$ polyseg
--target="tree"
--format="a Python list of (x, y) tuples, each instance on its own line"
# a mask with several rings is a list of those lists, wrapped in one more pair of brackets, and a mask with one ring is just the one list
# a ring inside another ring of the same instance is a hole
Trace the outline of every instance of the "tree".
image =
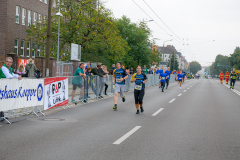
[[(61, 0), (61, 3), (57, 3), (57, 8), (53, 8), (52, 24), (51, 43), (51, 49), (52, 57), (56, 57), (57, 49), (58, 18), (58, 17), (53, 15), (58, 11), (58, 7), (61, 8), (61, 12), (64, 16), (61, 18), (60, 37), (60, 60), (65, 61), (70, 61), (70, 49), (71, 43), (75, 43), (82, 46), (82, 61), (87, 61), (102, 62), (109, 66), (114, 62), (120, 59), (122, 59), (129, 49), (126, 40), (122, 38), (118, 29), (115, 21), (110, 12), (100, 4), (97, 10), (95, 0)], [(45, 52), (44, 46), (46, 46), (46, 27), (47, 21), (45, 20), (41, 23), (39, 22), (35, 25), (31, 25), (27, 31), (28, 35), (28, 40), (33, 41), (38, 45), (42, 47), (40, 55), (44, 56)]]
[(240, 69), (240, 48), (239, 47), (235, 47), (237, 48), (235, 49), (233, 54), (230, 55), (229, 60), (230, 63), (233, 68)]
[(116, 21), (117, 23), (117, 27), (123, 39), (127, 41), (128, 46), (130, 49), (123, 57), (123, 62), (126, 66), (130, 66), (135, 68), (138, 64), (143, 65), (141, 66), (145, 65), (149, 66), (151, 62), (152, 51), (149, 38), (150, 34), (150, 30), (147, 26), (146, 23), (141, 22), (138, 24), (131, 22), (131, 20), (125, 16), (124, 15), (121, 19), (117, 19)]
[[(179, 64), (177, 60), (176, 55), (173, 53), (172, 52), (171, 58), (168, 62), (168, 65), (166, 66), (170, 67), (171, 72), (172, 71), (175, 70), (179, 70)], [(174, 60), (175, 58), (175, 62), (174, 64)], [(171, 64), (170, 66), (170, 62), (171, 60)]]
[(202, 67), (199, 62), (195, 61), (194, 61), (190, 63), (190, 73), (195, 74), (202, 69)]
[(161, 54), (157, 49), (153, 49), (152, 51), (151, 58), (151, 64), (155, 65), (156, 64), (160, 64), (158, 63), (162, 61)]

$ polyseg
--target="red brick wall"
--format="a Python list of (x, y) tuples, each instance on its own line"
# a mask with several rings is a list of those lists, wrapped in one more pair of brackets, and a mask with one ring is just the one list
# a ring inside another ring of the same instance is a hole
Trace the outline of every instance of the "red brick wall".
[(7, 20), (7, 0), (0, 0), (0, 67), (2, 62), (2, 58), (4, 59), (6, 59), (2, 57), (5, 57), (5, 50), (6, 36)]

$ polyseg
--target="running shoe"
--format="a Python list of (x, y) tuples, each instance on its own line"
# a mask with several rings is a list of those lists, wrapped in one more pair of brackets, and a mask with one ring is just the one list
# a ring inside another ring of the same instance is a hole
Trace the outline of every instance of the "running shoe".
[(136, 113), (137, 114), (139, 114), (140, 113), (138, 109)]
[(122, 102), (125, 102), (126, 98), (125, 100), (125, 95), (122, 99)]
[(142, 113), (143, 111), (144, 113), (144, 111), (143, 107), (140, 107)]
[(115, 110), (117, 110), (117, 105), (115, 104), (113, 108)]

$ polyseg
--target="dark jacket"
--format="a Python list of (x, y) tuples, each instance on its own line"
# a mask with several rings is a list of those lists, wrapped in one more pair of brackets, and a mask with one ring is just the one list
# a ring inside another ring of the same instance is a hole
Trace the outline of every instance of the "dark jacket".
[(94, 69), (93, 67), (90, 73), (93, 73), (93, 75), (97, 75), (101, 77), (103, 77), (103, 76), (96, 67)]
[(100, 68), (97, 70), (101, 73), (99, 74), (106, 75), (106, 73), (102, 70), (104, 69)]

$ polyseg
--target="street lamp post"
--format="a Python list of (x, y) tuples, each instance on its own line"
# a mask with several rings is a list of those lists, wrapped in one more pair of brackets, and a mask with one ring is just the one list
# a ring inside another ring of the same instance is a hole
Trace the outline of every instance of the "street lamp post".
[(57, 57), (57, 76), (60, 76), (59, 71), (60, 73), (59, 68), (59, 41), (60, 27), (60, 17), (62, 17), (62, 14), (60, 12), (60, 8), (58, 13), (55, 14), (58, 16), (58, 44)]

